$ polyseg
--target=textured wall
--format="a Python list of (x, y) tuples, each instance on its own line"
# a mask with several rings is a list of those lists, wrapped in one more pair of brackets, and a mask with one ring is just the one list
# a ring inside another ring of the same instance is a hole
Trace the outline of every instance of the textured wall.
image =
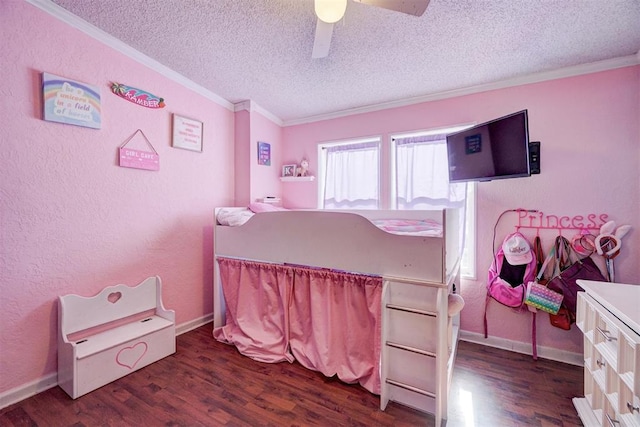
[[(119, 283), (136, 284), (150, 275), (160, 275), (163, 281), (165, 306), (176, 311), (178, 325), (212, 313), (212, 238), (214, 206), (233, 204), (233, 155), (234, 113), (168, 79), (22, 1), (0, 2), (0, 27), (2, 32), (0, 104), (2, 152), (0, 156), (1, 233), (0, 250), (0, 393), (56, 372), (57, 296), (67, 294), (94, 295), (105, 286)], [(100, 87), (102, 99), (102, 129), (98, 130), (42, 121), (41, 75), (44, 71)], [(117, 167), (117, 148), (138, 129), (142, 129), (160, 156), (160, 170), (156, 172)], [(171, 113), (178, 113), (204, 122), (204, 152), (198, 153), (171, 147)], [(112, 80), (143, 89), (166, 99), (166, 109), (154, 110), (138, 106), (110, 94), (109, 87)]]
[[(271, 121), (258, 112), (251, 112), (251, 134), (249, 163), (251, 171), (251, 200), (252, 202), (267, 196), (272, 196), (281, 197), (279, 176), (281, 175), (281, 168), (283, 163), (282, 142), (282, 128)], [(257, 161), (257, 155), (256, 153), (258, 141), (269, 143), (271, 148), (271, 165), (259, 165)]]
[[(622, 253), (615, 260), (617, 282), (640, 283), (640, 185), (638, 170), (640, 165), (640, 65), (604, 72), (498, 90), (439, 101), (284, 128), (285, 151), (289, 159), (310, 153), (311, 170), (317, 170), (317, 143), (379, 134), (388, 142), (390, 134), (445, 127), (474, 122), (479, 123), (524, 109), (529, 110), (529, 128), (531, 141), (541, 141), (541, 174), (525, 178), (479, 183), (477, 197), (477, 280), (463, 282), (461, 291), (467, 303), (461, 317), (462, 330), (481, 333), (487, 271), (492, 261), (493, 226), (503, 210), (519, 208), (538, 209), (549, 215), (569, 216), (605, 213), (620, 224), (631, 224), (634, 230), (624, 238)], [(491, 336), (527, 343), (531, 340), (531, 317), (516, 313), (496, 303), (489, 307), (489, 324)], [(577, 353), (581, 352), (582, 338), (576, 329), (566, 332), (549, 326), (548, 316), (538, 316), (538, 345)], [(297, 207), (316, 207), (317, 185), (285, 187), (283, 195), (286, 204)], [(500, 223), (497, 231), (496, 246), (509, 233), (515, 230), (516, 214), (507, 214)], [(541, 232), (544, 247), (548, 250), (557, 232)], [(532, 240), (536, 230), (522, 230)], [(564, 233), (570, 238), (574, 230)]]

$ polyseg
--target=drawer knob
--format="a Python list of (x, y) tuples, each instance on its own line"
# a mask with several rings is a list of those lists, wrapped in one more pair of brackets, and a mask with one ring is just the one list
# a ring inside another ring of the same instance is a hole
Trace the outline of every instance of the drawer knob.
[(596, 327), (597, 331), (608, 341), (612, 341), (617, 340), (617, 338), (610, 335), (610, 331), (601, 329), (600, 327)]
[(597, 365), (601, 368), (607, 365), (606, 364), (606, 363), (601, 361), (600, 359), (597, 359), (596, 362)]
[(626, 402), (626, 405), (628, 409), (630, 412), (634, 412), (635, 411), (640, 413), (640, 407), (638, 406), (632, 406), (634, 405), (630, 402)]

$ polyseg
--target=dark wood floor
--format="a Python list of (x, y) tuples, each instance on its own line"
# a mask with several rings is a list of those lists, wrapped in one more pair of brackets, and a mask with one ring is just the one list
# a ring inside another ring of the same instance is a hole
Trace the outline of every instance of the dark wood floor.
[[(379, 398), (356, 385), (349, 385), (306, 369), (295, 363), (266, 364), (253, 361), (239, 354), (234, 347), (216, 342), (212, 337), (210, 324), (177, 337), (177, 353), (76, 400), (71, 400), (58, 386), (16, 404), (0, 410), (0, 425), (5, 426), (304, 426), (434, 426), (434, 417), (391, 402), (384, 413), (378, 409)], [(581, 426), (570, 399), (582, 393), (582, 368), (544, 360), (533, 361), (531, 357), (460, 341), (450, 397), (448, 426), (461, 427), (544, 426)]]

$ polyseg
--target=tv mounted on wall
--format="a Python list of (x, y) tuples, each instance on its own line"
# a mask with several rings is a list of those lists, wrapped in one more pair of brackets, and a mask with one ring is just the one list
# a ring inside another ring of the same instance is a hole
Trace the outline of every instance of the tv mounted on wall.
[(447, 135), (446, 139), (449, 167), (449, 182), (483, 181), (530, 176), (531, 174), (529, 152), (529, 142), (527, 109), (473, 127), (462, 131)]

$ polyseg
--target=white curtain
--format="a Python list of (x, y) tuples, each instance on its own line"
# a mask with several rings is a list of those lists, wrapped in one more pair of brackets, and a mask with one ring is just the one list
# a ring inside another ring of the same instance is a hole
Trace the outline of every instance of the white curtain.
[(449, 184), (448, 161), (445, 135), (431, 135), (425, 136), (396, 139), (396, 193), (398, 209), (425, 209), (455, 207), (463, 206), (466, 195), (466, 187), (464, 183)]
[(379, 142), (366, 142), (368, 143), (352, 144), (326, 148), (326, 165), (324, 203), (324, 209), (377, 209), (379, 198)]

